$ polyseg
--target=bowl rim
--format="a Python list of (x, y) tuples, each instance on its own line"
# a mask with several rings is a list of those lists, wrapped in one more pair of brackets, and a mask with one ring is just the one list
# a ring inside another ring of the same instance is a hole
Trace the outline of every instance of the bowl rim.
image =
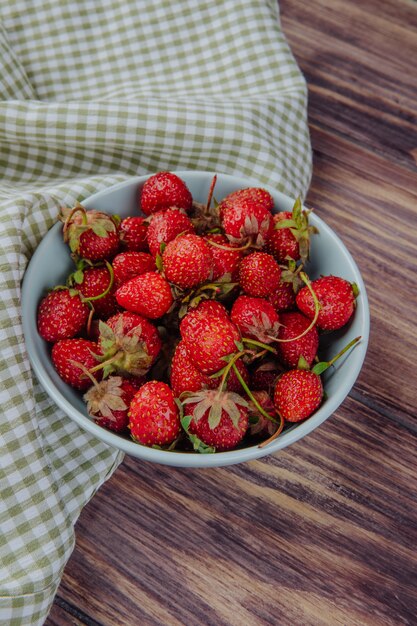
[[(267, 446), (260, 448), (258, 443), (248, 447), (212, 454), (202, 454), (195, 452), (182, 452), (161, 450), (144, 446), (117, 434), (98, 425), (72, 405), (56, 388), (37, 353), (32, 333), (33, 322), (25, 306), (32, 280), (36, 275), (36, 260), (40, 257), (50, 238), (61, 226), (58, 222), (50, 229), (37, 247), (29, 262), (23, 277), (21, 297), (23, 330), (28, 355), (33, 369), (41, 385), (51, 398), (65, 414), (85, 430), (110, 446), (142, 460), (178, 467), (192, 467), (196, 468), (217, 467), (258, 459), (276, 452), (294, 443), (313, 431), (332, 415), (347, 397), (361, 370), (367, 350), (370, 327), (369, 304), (365, 285), (358, 267), (346, 246), (334, 230), (327, 225), (320, 217), (313, 212), (310, 216), (311, 223), (334, 239), (343, 251), (359, 289), (362, 307), (361, 341), (352, 348), (359, 351), (359, 358), (355, 360), (355, 365), (347, 370), (344, 387), (346, 392), (341, 398), (339, 393), (326, 399), (325, 403), (307, 420), (295, 424)], [(110, 186), (91, 195), (83, 201), (83, 205), (90, 209), (98, 198), (124, 187), (141, 184), (153, 174), (147, 174), (142, 176), (136, 176)], [(196, 170), (171, 170), (180, 177), (199, 180), (202, 176), (213, 177), (215, 172)], [(260, 186), (260, 182), (229, 174), (216, 174), (234, 184), (248, 186)], [(262, 184), (263, 188), (287, 201), (293, 199), (269, 185)]]

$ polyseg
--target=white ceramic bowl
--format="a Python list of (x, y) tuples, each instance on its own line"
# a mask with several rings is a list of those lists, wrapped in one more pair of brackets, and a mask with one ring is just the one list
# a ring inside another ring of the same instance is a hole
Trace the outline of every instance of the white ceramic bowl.
[[(32, 258), (25, 273), (22, 290), (22, 306), (23, 326), (27, 349), (36, 376), (48, 394), (65, 413), (83, 428), (109, 445), (118, 448), (135, 457), (150, 461), (174, 466), (191, 467), (208, 467), (223, 466), (259, 458), (277, 451), (304, 437), (329, 418), (347, 396), (359, 373), (366, 353), (369, 333), (369, 310), (365, 286), (357, 266), (341, 240), (314, 212), (310, 217), (310, 223), (318, 228), (319, 234), (312, 236), (310, 265), (306, 268), (311, 278), (329, 274), (337, 275), (357, 284), (360, 292), (354, 317), (346, 327), (327, 336), (326, 346), (321, 343), (320, 358), (330, 358), (353, 338), (360, 335), (362, 339), (354, 348), (325, 373), (324, 382), (327, 398), (313, 416), (286, 429), (278, 439), (261, 449), (257, 445), (225, 452), (206, 454), (164, 451), (139, 445), (128, 438), (100, 427), (88, 416), (81, 395), (63, 382), (55, 371), (50, 359), (50, 347), (37, 333), (36, 318), (38, 303), (48, 289), (63, 282), (73, 266), (67, 246), (62, 240), (62, 223), (55, 224), (39, 245)], [(148, 176), (134, 178), (95, 194), (82, 202), (85, 207), (118, 214), (122, 217), (138, 214), (138, 192)], [(227, 175), (218, 174), (214, 195), (218, 201), (234, 190), (250, 186), (261, 186), (267, 188), (274, 198), (276, 210), (291, 210), (294, 199), (254, 181)], [(195, 200), (206, 202), (213, 173), (196, 171), (177, 171), (178, 175), (186, 182)]]

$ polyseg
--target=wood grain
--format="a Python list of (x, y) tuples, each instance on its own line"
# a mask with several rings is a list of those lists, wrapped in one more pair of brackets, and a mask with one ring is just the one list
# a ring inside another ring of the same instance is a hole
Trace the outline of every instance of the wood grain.
[(414, 626), (417, 622), (417, 571), (416, 422), (417, 220), (417, 3), (406, 0), (311, 0), (280, 0), (281, 18), (288, 41), (309, 85), (309, 115), (314, 157), (314, 173), (307, 202), (341, 237), (358, 263), (366, 282), (372, 317), (372, 332), (365, 366), (348, 399), (330, 420), (305, 439), (275, 455), (258, 461), (222, 469), (192, 471), (152, 465), (128, 458), (84, 510), (77, 525), (77, 545), (66, 570), (47, 626), (82, 624), (94, 626), (264, 626)]

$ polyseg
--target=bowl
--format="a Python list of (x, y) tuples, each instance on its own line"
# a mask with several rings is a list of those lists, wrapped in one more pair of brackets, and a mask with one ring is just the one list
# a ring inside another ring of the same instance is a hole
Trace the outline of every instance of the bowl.
[[(305, 437), (328, 419), (345, 399), (359, 374), (366, 354), (369, 332), (369, 310), (365, 286), (357, 266), (347, 249), (335, 232), (313, 212), (310, 216), (310, 223), (318, 229), (319, 233), (312, 236), (311, 249), (311, 261), (306, 269), (311, 278), (329, 274), (338, 275), (358, 285), (360, 294), (354, 316), (346, 327), (326, 336), (326, 341), (321, 346), (320, 356), (326, 360), (336, 353), (353, 338), (360, 335), (362, 339), (353, 349), (326, 372), (323, 380), (327, 396), (320, 408), (307, 420), (291, 425), (275, 440), (261, 449), (257, 444), (244, 448), (210, 454), (168, 451), (146, 447), (132, 441), (126, 436), (117, 434), (97, 425), (88, 415), (81, 395), (63, 382), (55, 371), (50, 358), (50, 347), (38, 334), (36, 322), (37, 308), (40, 300), (50, 288), (65, 281), (73, 266), (67, 245), (62, 240), (62, 223), (55, 224), (43, 239), (33, 255), (25, 273), (22, 288), (22, 321), (27, 350), (34, 371), (41, 385), (58, 406), (81, 427), (110, 446), (117, 448), (132, 456), (147, 461), (181, 467), (218, 467), (253, 460), (276, 452)], [(133, 178), (97, 193), (82, 202), (85, 207), (118, 214), (122, 217), (138, 214), (138, 191), (149, 176)], [(276, 210), (292, 210), (294, 199), (255, 181), (231, 175), (218, 174), (214, 195), (218, 201), (235, 190), (250, 186), (265, 187), (274, 198)], [(195, 200), (202, 202), (206, 201), (213, 176), (212, 172), (190, 171), (176, 171), (177, 175), (185, 181)]]

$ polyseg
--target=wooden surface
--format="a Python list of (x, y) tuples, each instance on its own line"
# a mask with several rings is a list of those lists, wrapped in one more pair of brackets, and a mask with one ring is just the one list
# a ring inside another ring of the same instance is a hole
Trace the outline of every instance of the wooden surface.
[(309, 114), (314, 155), (314, 174), (307, 204), (316, 207), (320, 216), (339, 233), (358, 263), (367, 285), (372, 317), (372, 332), (366, 364), (348, 399), (330, 420), (308, 437), (270, 458), (230, 468), (192, 471), (152, 465), (129, 458), (84, 510), (77, 525), (77, 546), (68, 565), (47, 626), (83, 624), (113, 626), (210, 626), (417, 625), (417, 500), (416, 496), (417, 428), (416, 416), (417, 294), (417, 3), (405, 0), (281, 0), (282, 24), (295, 56), (308, 81), (310, 93)]

